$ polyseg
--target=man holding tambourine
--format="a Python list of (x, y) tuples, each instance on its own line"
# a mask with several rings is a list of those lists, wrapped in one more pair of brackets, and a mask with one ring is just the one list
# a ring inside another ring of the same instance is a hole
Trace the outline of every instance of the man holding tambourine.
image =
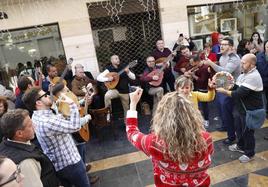
[[(225, 74), (216, 74), (217, 79), (216, 84), (223, 84), (220, 86), (227, 88), (228, 90), (230, 86), (233, 81), (227, 81), (233, 79), (231, 78), (232, 76), (235, 81), (240, 74), (240, 57), (236, 54), (234, 53), (233, 46), (234, 44), (232, 39), (227, 37), (222, 40), (220, 46), (221, 53), (222, 55), (220, 59), (219, 60), (219, 65), (218, 65), (213, 62), (207, 59), (204, 63), (208, 65), (214, 69), (214, 71), (219, 72), (224, 71), (229, 73), (230, 74), (223, 73)], [(232, 145), (236, 138), (234, 124), (234, 118), (232, 113), (233, 111), (233, 99), (221, 93), (217, 93), (217, 100), (219, 112), (219, 116), (221, 119), (222, 123), (222, 127), (217, 130), (222, 131), (227, 131), (228, 138), (222, 142), (225, 144), (228, 145)]]
[[(265, 105), (263, 91), (263, 86), (262, 79), (256, 67), (256, 56), (252, 54), (245, 54), (241, 60), (241, 64), (243, 72), (238, 78), (232, 90), (227, 90), (234, 85), (229, 84), (229, 87), (225, 88), (223, 87), (217, 88), (217, 91), (226, 95), (230, 97), (234, 98), (234, 112), (236, 131), (238, 141), (237, 143), (229, 146), (229, 150), (239, 152), (244, 154), (238, 158), (240, 162), (244, 163), (248, 162), (252, 160), (255, 154), (255, 140), (254, 133), (255, 129), (260, 128), (263, 124), (266, 117)], [(218, 77), (222, 76), (219, 76), (214, 79), (219, 82)]]

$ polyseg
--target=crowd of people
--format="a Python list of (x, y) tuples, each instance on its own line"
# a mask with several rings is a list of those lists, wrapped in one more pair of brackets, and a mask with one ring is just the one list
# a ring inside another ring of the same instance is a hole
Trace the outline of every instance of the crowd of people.
[[(172, 51), (166, 47), (162, 39), (156, 41), (156, 49), (145, 59), (146, 67), (141, 75), (136, 75), (132, 72), (131, 67), (121, 63), (118, 55), (111, 55), (110, 64), (94, 79), (90, 72), (86, 72), (82, 64), (75, 64), (74, 69), (75, 75), (73, 76), (70, 66), (62, 56), (57, 63), (36, 61), (33, 68), (29, 61), (26, 68), (18, 64), (18, 87), (14, 94), (2, 86), (0, 100), (0, 114), (1, 118), (0, 131), (1, 140), (0, 151), (0, 186), (10, 183), (20, 183), (24, 180), (24, 186), (71, 186), (84, 187), (89, 186), (100, 179), (96, 176), (88, 177), (87, 173), (91, 167), (86, 161), (86, 140), (78, 140), (74, 135), (87, 125), (94, 116), (89, 114), (80, 115), (80, 111), (85, 109), (87, 114), (90, 110), (107, 109), (112, 112), (112, 103), (114, 98), (120, 98), (125, 116), (127, 138), (136, 147), (152, 158), (154, 178), (156, 186), (210, 186), (210, 178), (206, 171), (210, 165), (214, 148), (211, 135), (205, 130), (210, 127), (209, 118), (209, 102), (216, 100), (218, 112), (221, 123), (220, 131), (227, 131), (227, 138), (223, 142), (230, 150), (242, 153), (238, 160), (244, 164), (254, 159), (255, 151), (255, 143), (254, 130), (246, 126), (246, 110), (254, 110), (263, 108), (267, 106), (266, 100), (264, 96), (268, 97), (268, 57), (268, 46), (267, 41), (263, 42), (257, 32), (253, 33), (250, 40), (241, 40), (236, 50), (234, 42), (231, 38), (216, 32), (211, 34), (211, 42), (204, 44), (204, 51), (196, 51), (193, 43), (181, 34), (175, 44)], [(137, 106), (140, 100), (145, 100), (144, 94), (152, 97), (153, 102), (151, 134), (145, 135), (139, 131), (138, 124)], [(230, 89), (218, 87), (214, 78), (215, 73), (223, 71), (230, 73), (235, 81), (235, 85)], [(9, 102), (14, 103), (13, 110), (7, 110), (10, 106)], [(2, 173), (2, 168), (8, 168), (7, 172)], [(110, 120), (109, 113), (106, 119)]]

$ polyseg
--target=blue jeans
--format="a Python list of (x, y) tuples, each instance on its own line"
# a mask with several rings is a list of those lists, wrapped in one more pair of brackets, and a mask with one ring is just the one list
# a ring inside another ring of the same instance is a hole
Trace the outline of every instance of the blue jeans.
[[(208, 121), (209, 119), (209, 111), (208, 102), (198, 102), (199, 109), (202, 111), (202, 116), (203, 114), (204, 119)], [(198, 90), (198, 91), (203, 93), (207, 93), (207, 90)]]
[(72, 187), (73, 184), (76, 187), (90, 187), (90, 183), (87, 175), (85, 165), (81, 159), (78, 163), (71, 165), (68, 166), (57, 172), (57, 175), (61, 182), (61, 185), (65, 187)]
[(221, 119), (222, 123), (222, 127), (227, 129), (227, 133), (228, 137), (229, 140), (233, 141), (236, 139), (234, 123), (233, 110), (233, 100), (232, 98), (221, 93), (217, 93), (217, 100), (219, 112), (219, 115)]
[(255, 155), (255, 143), (254, 130), (252, 129), (247, 128), (245, 124), (245, 116), (243, 115), (238, 115), (240, 116), (235, 116), (235, 123), (238, 140), (238, 144), (237, 142), (238, 147), (244, 151), (245, 151), (245, 155), (246, 155), (249, 157), (251, 157)]
[(80, 143), (77, 143), (76, 145), (79, 153), (81, 157), (83, 162), (86, 164), (86, 143), (84, 142)]
[(207, 122), (209, 119), (209, 111), (208, 102), (199, 102), (198, 104), (200, 109), (202, 112), (204, 118)]

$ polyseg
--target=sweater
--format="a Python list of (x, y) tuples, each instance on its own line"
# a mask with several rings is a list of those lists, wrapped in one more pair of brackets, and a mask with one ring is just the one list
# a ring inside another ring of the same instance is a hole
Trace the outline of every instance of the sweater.
[(263, 86), (260, 74), (256, 68), (255, 68), (250, 71), (246, 73), (240, 75), (237, 80), (236, 84), (233, 91), (232, 91), (231, 95), (234, 99), (236, 110), (241, 114), (245, 116), (246, 112), (242, 105), (241, 100), (242, 100), (247, 110), (254, 110), (258, 109), (263, 108)]
[(208, 147), (207, 151), (203, 153), (201, 157), (197, 157), (189, 163), (180, 163), (176, 161), (169, 159), (169, 156), (164, 153), (165, 147), (165, 143), (161, 140), (153, 133), (146, 135), (140, 132), (138, 128), (137, 111), (127, 111), (126, 127), (127, 135), (130, 142), (138, 149), (144, 152), (148, 156), (150, 157), (153, 164), (153, 171), (155, 186), (158, 187), (168, 187), (191, 186), (199, 186), (208, 187), (210, 184), (210, 178), (206, 171), (211, 163), (211, 156), (213, 152), (213, 146), (212, 139), (209, 133), (204, 131), (202, 135), (206, 142)]
[(257, 63), (256, 65), (257, 69), (259, 72), (261, 76), (263, 84), (263, 87), (267, 88), (268, 86), (268, 62), (266, 60), (266, 54), (263, 52), (262, 52), (258, 54), (257, 57)]
[(198, 108), (198, 102), (209, 102), (214, 100), (215, 96), (215, 90), (211, 90), (209, 89), (207, 93), (205, 93), (197, 91), (192, 91), (190, 95), (189, 94), (189, 99), (193, 104), (193, 105), (197, 110)]

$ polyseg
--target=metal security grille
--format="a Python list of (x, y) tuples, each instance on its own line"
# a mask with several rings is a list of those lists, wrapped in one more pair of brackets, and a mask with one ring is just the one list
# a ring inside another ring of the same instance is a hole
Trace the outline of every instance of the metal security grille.
[(147, 56), (151, 54), (155, 46), (156, 41), (161, 38), (160, 22), (159, 19), (158, 4), (156, 0), (116, 0), (112, 1), (103, 1), (101, 2), (88, 4), (88, 10), (90, 18), (90, 21), (93, 32), (93, 36), (99, 67), (101, 71), (110, 63), (110, 56), (114, 54), (118, 54), (122, 63), (127, 63), (137, 59), (139, 63), (136, 67), (132, 69), (136, 74), (142, 73), (145, 65), (144, 63)]

